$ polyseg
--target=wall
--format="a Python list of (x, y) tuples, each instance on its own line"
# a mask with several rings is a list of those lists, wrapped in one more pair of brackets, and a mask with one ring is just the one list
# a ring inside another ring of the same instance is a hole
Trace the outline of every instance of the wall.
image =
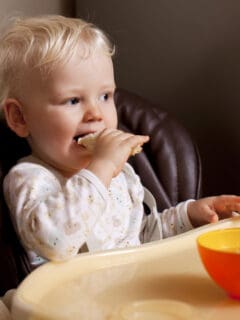
[(204, 194), (235, 193), (240, 193), (240, 35), (240, 2), (236, 0), (134, 0), (125, 1), (109, 0), (78, 0), (76, 4), (78, 17), (86, 18), (96, 23), (109, 33), (117, 46), (117, 54), (115, 58), (116, 77), (118, 86), (124, 87), (148, 98), (175, 115), (189, 130), (199, 147), (203, 163), (204, 187)]
[(65, 0), (43, 0), (39, 1), (25, 0), (0, 0), (0, 17), (4, 17), (5, 15), (18, 14), (30, 15), (43, 14), (59, 14), (72, 15), (74, 11), (74, 1), (70, 0), (69, 1)]

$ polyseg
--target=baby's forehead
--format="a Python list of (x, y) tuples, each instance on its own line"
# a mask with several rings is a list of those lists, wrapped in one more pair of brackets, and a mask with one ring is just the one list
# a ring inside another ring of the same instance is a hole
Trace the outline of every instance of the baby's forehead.
[(104, 61), (112, 61), (112, 57), (106, 52), (105, 48), (92, 47), (90, 46), (88, 47), (83, 44), (78, 44), (70, 53), (60, 59), (52, 60), (51, 62), (36, 68), (36, 74), (44, 79), (51, 78), (54, 74), (66, 69), (70, 67), (74, 67), (77, 72), (80, 69), (85, 65), (90, 65), (102, 63)]
[(100, 46), (99, 43), (89, 43), (83, 42), (79, 40), (75, 45), (70, 47), (64, 46), (60, 53), (58, 48), (50, 49), (46, 56), (40, 56), (39, 60), (37, 55), (36, 59), (33, 56), (34, 65), (29, 67), (32, 67), (33, 71), (39, 72), (41, 77), (45, 78), (52, 74), (56, 70), (63, 68), (74, 60), (76, 64), (80, 65), (92, 59), (97, 56), (101, 58), (106, 58), (112, 60), (112, 56), (109, 53), (109, 51), (103, 43)]
[(88, 81), (90, 78), (98, 79), (100, 73), (102, 76), (102, 81), (109, 78), (109, 82), (114, 80), (112, 57), (107, 54), (104, 49), (100, 48), (86, 52), (84, 48), (80, 44), (71, 55), (65, 59), (52, 61), (51, 63), (35, 68), (27, 68), (23, 74), (24, 78), (22, 82), (24, 85), (24, 90), (29, 90), (29, 82), (31, 87), (38, 88), (38, 90), (43, 92), (60, 84), (60, 86), (77, 81), (80, 84), (85, 83), (86, 77)]
[[(57, 86), (58, 78), (67, 76), (65, 70), (69, 76), (68, 68), (74, 65), (74, 68), (71, 68), (72, 73), (79, 72), (83, 65), (87, 65), (89, 61), (102, 64), (101, 60), (108, 61), (103, 63), (105, 64), (108, 70), (112, 68), (109, 62), (110, 60), (112, 63), (112, 57), (103, 43), (83, 42), (79, 40), (69, 49), (67, 46), (62, 47), (62, 51), (57, 47), (48, 48), (48, 52), (45, 52), (45, 55), (39, 54), (38, 51), (32, 52), (32, 58), (25, 62), (18, 71), (17, 81), (16, 85), (18, 89), (18, 96), (26, 96), (31, 89), (34, 92), (43, 92), (48, 94), (51, 90), (55, 91), (53, 87)], [(95, 61), (94, 61), (93, 57), (97, 57), (99, 58)]]

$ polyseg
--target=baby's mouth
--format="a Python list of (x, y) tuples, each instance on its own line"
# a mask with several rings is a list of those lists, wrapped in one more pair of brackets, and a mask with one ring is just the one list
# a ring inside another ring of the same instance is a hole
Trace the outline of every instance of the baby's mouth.
[(83, 137), (87, 134), (82, 134), (74, 136), (73, 140), (76, 142), (78, 141), (78, 139)]
[(81, 134), (79, 134), (75, 136), (74, 136), (73, 140), (75, 141), (73, 142), (78, 142), (79, 137), (80, 138), (84, 138), (83, 137), (93, 133), (95, 132), (91, 131), (90, 132), (86, 132)]

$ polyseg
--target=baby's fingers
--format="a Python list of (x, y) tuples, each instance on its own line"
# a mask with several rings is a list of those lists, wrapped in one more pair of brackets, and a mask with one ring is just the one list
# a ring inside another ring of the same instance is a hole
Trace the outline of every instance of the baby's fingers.
[(235, 196), (227, 195), (228, 196), (223, 195), (223, 196), (216, 197), (214, 201), (214, 207), (215, 209), (221, 217), (230, 217), (232, 214), (232, 212), (240, 212), (240, 198), (239, 196)]
[(148, 136), (132, 135), (131, 134), (124, 142), (125, 143), (129, 146), (131, 151), (130, 152), (131, 155), (134, 155), (142, 151), (142, 145), (150, 140)]
[(203, 213), (203, 217), (202, 217), (205, 222), (206, 223), (210, 223), (217, 222), (219, 220), (219, 216), (218, 215), (216, 211), (215, 213), (215, 211), (210, 208), (212, 207), (207, 206), (205, 207), (204, 208)]

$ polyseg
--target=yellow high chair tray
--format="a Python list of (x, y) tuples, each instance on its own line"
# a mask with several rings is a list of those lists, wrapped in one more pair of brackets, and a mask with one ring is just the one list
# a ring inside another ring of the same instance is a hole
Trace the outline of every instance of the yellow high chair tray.
[(32, 272), (19, 287), (14, 296), (11, 312), (14, 320), (136, 320), (154, 320), (158, 319), (167, 320), (224, 320), (228, 319), (238, 320), (240, 316), (240, 301), (229, 298), (225, 292), (213, 282), (205, 270), (198, 253), (196, 240), (199, 235), (210, 230), (240, 227), (240, 217), (236, 217), (190, 231), (181, 235), (143, 245), (137, 248), (116, 250), (92, 254), (82, 254), (72, 260), (62, 263), (48, 263)]

